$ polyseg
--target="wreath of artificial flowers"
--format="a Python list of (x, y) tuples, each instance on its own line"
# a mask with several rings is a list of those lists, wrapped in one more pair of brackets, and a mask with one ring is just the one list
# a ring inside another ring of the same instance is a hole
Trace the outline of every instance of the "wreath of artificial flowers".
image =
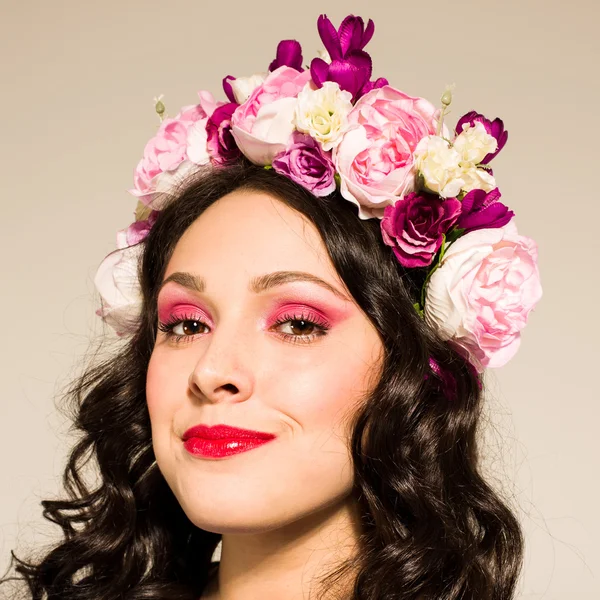
[(174, 118), (167, 118), (161, 96), (154, 101), (161, 122), (156, 134), (149, 140), (134, 174), (134, 188), (128, 191), (139, 199), (135, 222), (117, 234), (117, 250), (105, 258), (94, 280), (103, 302), (98, 314), (122, 336), (131, 332), (139, 313), (141, 301), (137, 272), (141, 241), (146, 237), (171, 190), (199, 165), (221, 165), (244, 154), (251, 162), (282, 173), (320, 198), (338, 189), (343, 198), (357, 206), (359, 219), (380, 218), (382, 238), (403, 267), (426, 269), (426, 278), (416, 310), (446, 340), (450, 340), (478, 371), (506, 364), (519, 348), (521, 331), (542, 294), (537, 263), (537, 245), (532, 239), (518, 235), (513, 213), (502, 201), (490, 163), (503, 148), (508, 138), (501, 119), (490, 120), (474, 110), (461, 117), (451, 133), (443, 122), (452, 98), (450, 87), (443, 93), (440, 110), (424, 98), (411, 96), (389, 85), (385, 78), (372, 79), (372, 59), (364, 49), (374, 33), (374, 23), (350, 14), (337, 30), (324, 14), (318, 18), (318, 32), (326, 50), (304, 70), (301, 46), (296, 40), (282, 40), (267, 72), (245, 77), (226, 76), (222, 84), (227, 101), (216, 101), (209, 92), (199, 91), (199, 104), (184, 106)]

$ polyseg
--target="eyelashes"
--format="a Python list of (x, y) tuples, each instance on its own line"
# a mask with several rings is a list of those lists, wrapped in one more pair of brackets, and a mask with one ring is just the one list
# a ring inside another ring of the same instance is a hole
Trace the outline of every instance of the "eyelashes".
[[(278, 335), (288, 342), (309, 344), (313, 342), (318, 338), (325, 336), (332, 326), (317, 315), (308, 311), (303, 311), (299, 313), (287, 313), (281, 316), (269, 328), (275, 328), (288, 323), (292, 323), (292, 329), (302, 329), (307, 327), (316, 331), (309, 334), (279, 333)], [(164, 322), (159, 323), (158, 328), (169, 340), (176, 344), (191, 342), (201, 334), (200, 330), (209, 326), (196, 316), (189, 314), (181, 314), (176, 316), (172, 315)]]

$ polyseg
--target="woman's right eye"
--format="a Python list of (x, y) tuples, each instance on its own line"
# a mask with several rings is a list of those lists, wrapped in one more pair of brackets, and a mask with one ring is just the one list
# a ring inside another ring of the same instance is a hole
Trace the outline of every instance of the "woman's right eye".
[(206, 326), (200, 321), (196, 320), (184, 320), (174, 325), (171, 330), (174, 335), (186, 336), (190, 336), (199, 333), (201, 329)]
[(179, 318), (164, 323), (160, 323), (158, 327), (168, 338), (173, 338), (175, 342), (185, 341), (202, 332), (202, 328), (207, 326), (200, 320), (192, 318)]

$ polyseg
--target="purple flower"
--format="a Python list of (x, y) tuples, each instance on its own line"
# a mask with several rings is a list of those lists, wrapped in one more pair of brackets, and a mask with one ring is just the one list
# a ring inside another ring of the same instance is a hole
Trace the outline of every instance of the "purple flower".
[(374, 83), (370, 81), (372, 70), (372, 63), (370, 55), (363, 50), (372, 37), (374, 30), (374, 23), (370, 18), (365, 29), (363, 18), (351, 15), (347, 16), (337, 31), (326, 15), (321, 15), (318, 20), (318, 30), (322, 41), (331, 59), (330, 65), (320, 57), (312, 60), (310, 69), (312, 78), (317, 87), (322, 87), (323, 82), (330, 81), (338, 83), (341, 89), (348, 91), (353, 94), (353, 102), (372, 89), (382, 87), (389, 82), (384, 78), (379, 78)]
[(236, 101), (231, 84), (231, 80), (232, 81), (236, 79), (233, 75), (227, 75), (222, 81), (223, 89), (226, 95), (230, 102), (236, 103)]
[(493, 153), (488, 153), (481, 162), (481, 164), (487, 164), (499, 153), (506, 143), (508, 135), (508, 132), (504, 130), (504, 126), (503, 121), (499, 118), (494, 119), (494, 121), (491, 121), (481, 114), (475, 111), (471, 111), (459, 119), (454, 133), (459, 134), (462, 132), (462, 126), (467, 123), (474, 127), (475, 121), (480, 121), (484, 126), (488, 134), (494, 137), (497, 141), (497, 150)]
[(380, 225), (385, 244), (392, 247), (398, 261), (406, 268), (425, 267), (431, 264), (442, 243), (443, 235), (447, 233), (455, 223), (461, 213), (461, 202), (455, 198), (444, 199), (432, 194), (411, 192), (403, 199), (397, 200), (395, 204), (386, 206)]
[(481, 229), (501, 228), (511, 220), (515, 213), (502, 203), (497, 201), (501, 196), (499, 189), (497, 187), (489, 192), (479, 189), (472, 190), (465, 195), (462, 201), (462, 211), (457, 223), (457, 227), (470, 231)]
[(301, 44), (295, 40), (283, 40), (279, 42), (277, 49), (276, 57), (269, 66), (269, 71), (273, 71), (282, 66), (287, 66), (295, 69), (301, 72), (303, 71), (302, 64), (303, 59), (302, 54)]
[(121, 230), (117, 233), (117, 247), (120, 249), (124, 249), (139, 244), (146, 238), (156, 221), (159, 214), (159, 210), (152, 210), (145, 219), (135, 221), (125, 229)]
[(206, 127), (207, 135), (207, 148), (210, 155), (217, 163), (223, 163), (239, 157), (241, 153), (231, 132), (231, 118), (233, 113), (239, 105), (235, 102), (231, 102), (217, 107), (207, 121)]
[(283, 152), (279, 154), (273, 159), (272, 166), (275, 171), (286, 176), (307, 189), (316, 196), (325, 196), (334, 191), (336, 186), (334, 176), (335, 170), (329, 154), (324, 152), (316, 141), (308, 135), (294, 132), (291, 145)]

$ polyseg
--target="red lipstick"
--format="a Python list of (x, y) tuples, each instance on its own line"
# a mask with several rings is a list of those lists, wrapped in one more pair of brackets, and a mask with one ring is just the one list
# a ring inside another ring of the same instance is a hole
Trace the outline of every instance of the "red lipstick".
[(259, 446), (275, 438), (274, 434), (243, 429), (225, 425), (217, 425), (210, 427), (203, 425), (197, 425), (187, 430), (182, 437), (185, 449), (191, 454), (211, 458), (220, 458), (247, 451)]

